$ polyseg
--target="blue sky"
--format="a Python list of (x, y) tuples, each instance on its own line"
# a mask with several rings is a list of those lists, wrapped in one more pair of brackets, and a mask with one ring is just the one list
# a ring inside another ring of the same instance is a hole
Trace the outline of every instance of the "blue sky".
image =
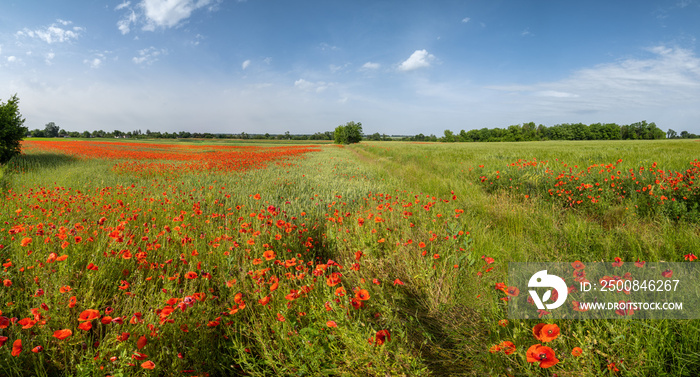
[(348, 121), (362, 121), (365, 133), (441, 135), (446, 128), (455, 131), (499, 127), (533, 121), (540, 124), (612, 122), (627, 124), (643, 120), (656, 123), (660, 128), (700, 133), (700, 58), (697, 39), (700, 35), (700, 0), (621, 1), (560, 1), (530, 0), (447, 1), (137, 0), (126, 1), (70, 0), (63, 1), (5, 0), (0, 5), (0, 101), (18, 93), (21, 111), (30, 130), (52, 121), (67, 131), (99, 130), (186, 131), (238, 133), (310, 133), (328, 131)]

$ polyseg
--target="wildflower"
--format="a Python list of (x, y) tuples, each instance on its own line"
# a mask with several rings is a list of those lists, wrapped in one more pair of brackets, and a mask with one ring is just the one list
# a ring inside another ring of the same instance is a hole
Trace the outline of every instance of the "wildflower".
[(532, 363), (539, 362), (539, 366), (542, 368), (548, 368), (556, 365), (559, 361), (556, 357), (554, 350), (550, 347), (542, 346), (539, 344), (535, 344), (528, 349), (526, 355), (528, 363)]
[(363, 289), (357, 289), (355, 292), (355, 298), (357, 298), (359, 300), (365, 301), (369, 299), (370, 297), (370, 295), (368, 291)]
[(98, 310), (90, 309), (84, 311), (80, 314), (80, 315), (78, 319), (80, 321), (90, 321), (99, 317), (101, 315), (100, 314)]
[(147, 339), (143, 334), (137, 341), (137, 347), (140, 351), (143, 347), (144, 348), (147, 343)]
[(691, 253), (684, 255), (685, 260), (692, 261), (697, 260), (698, 258), (698, 257)]
[(403, 282), (399, 279), (398, 278), (394, 280), (393, 284), (396, 285), (405, 285), (404, 282)]
[(32, 352), (37, 353), (41, 352), (42, 350), (43, 352), (43, 346), (37, 346), (32, 349)]
[(62, 340), (72, 335), (72, 331), (69, 329), (65, 329), (61, 330), (58, 330), (54, 332), (53, 337), (57, 338), (58, 340)]
[(374, 338), (374, 341), (371, 337), (369, 341), (369, 342), (375, 344), (375, 346), (379, 345), (383, 345), (385, 342), (390, 341), (390, 334), (388, 330), (378, 330)]
[(671, 278), (673, 274), (673, 271), (671, 269), (667, 269), (661, 273), (662, 276), (666, 278)]
[(571, 264), (574, 269), (576, 270), (580, 270), (585, 268), (585, 265), (580, 261), (576, 261)]
[(330, 320), (326, 322), (326, 326), (330, 328), (337, 328), (337, 325), (335, 321), (332, 321)]
[(515, 352), (516, 350), (516, 348), (513, 342), (509, 341), (504, 341), (500, 344), (501, 350), (503, 350), (506, 355), (509, 355)]
[(21, 243), (20, 243), (22, 247), (28, 246), (32, 241), (32, 238), (28, 237), (26, 237), (22, 239)]
[(624, 263), (620, 257), (616, 257), (614, 262), (612, 264), (613, 267), (621, 267), (623, 264)]
[(141, 367), (145, 369), (154, 369), (155, 367), (155, 363), (149, 360), (141, 364)]
[(20, 339), (18, 339), (13, 342), (12, 352), (11, 350), (11, 355), (14, 357), (18, 356), (21, 353), (22, 349), (22, 340)]
[(571, 355), (575, 357), (578, 357), (582, 355), (583, 351), (580, 347), (574, 347), (571, 352)]

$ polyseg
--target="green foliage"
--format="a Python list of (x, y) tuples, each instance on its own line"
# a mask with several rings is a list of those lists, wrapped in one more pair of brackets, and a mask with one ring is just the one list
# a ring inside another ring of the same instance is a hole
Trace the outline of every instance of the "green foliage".
[(59, 135), (60, 127), (55, 124), (54, 122), (50, 122), (45, 125), (44, 133), (46, 137), (58, 137)]
[(28, 130), (23, 125), (24, 121), (18, 107), (19, 100), (15, 94), (6, 103), (0, 102), (0, 163), (4, 163), (8, 161), (14, 156), (21, 152), (21, 147), (20, 142)]
[(348, 144), (359, 143), (362, 139), (363, 134), (362, 129), (362, 124), (358, 122), (351, 121), (343, 125), (338, 126), (335, 130), (334, 135), (334, 140), (336, 144)]

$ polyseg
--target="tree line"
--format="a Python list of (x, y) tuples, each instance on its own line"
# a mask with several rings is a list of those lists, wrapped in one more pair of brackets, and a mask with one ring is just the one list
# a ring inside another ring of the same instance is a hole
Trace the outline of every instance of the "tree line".
[[(448, 142), (493, 142), (504, 141), (508, 142), (554, 140), (648, 140), (670, 138), (698, 138), (698, 135), (683, 131), (679, 134), (670, 128), (666, 133), (653, 122), (640, 121), (629, 125), (620, 125), (613, 123), (595, 123), (588, 125), (581, 123), (571, 123), (559, 124), (548, 127), (541, 124), (537, 126), (534, 122), (524, 123), (520, 125), (512, 125), (507, 128), (483, 128), (478, 130), (474, 129), (469, 131), (461, 130), (458, 135), (449, 130), (445, 130), (443, 136), (437, 141)], [(417, 135), (412, 139), (419, 141), (421, 135)]]

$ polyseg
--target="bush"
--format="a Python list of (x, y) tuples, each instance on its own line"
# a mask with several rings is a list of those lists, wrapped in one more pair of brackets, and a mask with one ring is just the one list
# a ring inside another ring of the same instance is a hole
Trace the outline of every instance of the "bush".
[(19, 100), (15, 94), (6, 103), (0, 102), (0, 163), (5, 163), (13, 157), (21, 152), (21, 147), (20, 142), (26, 133), (28, 128), (22, 126), (25, 120), (21, 117), (18, 106)]

